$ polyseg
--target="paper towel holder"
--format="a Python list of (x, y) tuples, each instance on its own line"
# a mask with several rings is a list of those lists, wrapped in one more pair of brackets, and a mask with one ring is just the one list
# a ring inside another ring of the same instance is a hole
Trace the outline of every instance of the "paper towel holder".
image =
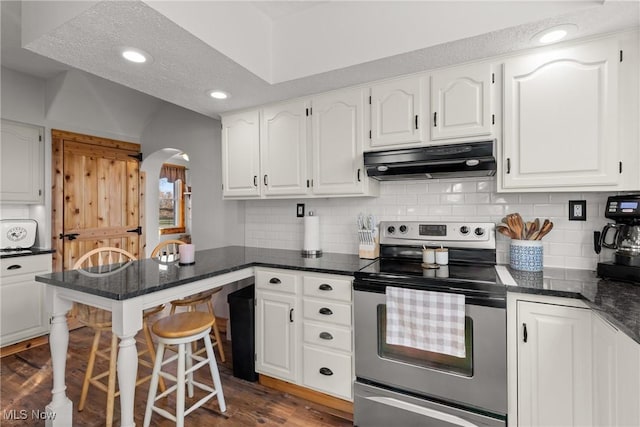
[[(311, 250), (309, 249), (302, 249), (301, 254), (303, 258), (317, 258), (322, 256), (322, 250), (320, 249)], [(309, 211), (308, 216), (314, 216), (314, 212), (313, 211)]]

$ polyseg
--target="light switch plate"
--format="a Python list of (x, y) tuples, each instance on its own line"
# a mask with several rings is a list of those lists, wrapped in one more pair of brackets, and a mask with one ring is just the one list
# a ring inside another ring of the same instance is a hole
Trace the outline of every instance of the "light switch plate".
[(569, 221), (586, 221), (587, 216), (586, 207), (586, 200), (569, 200)]
[(296, 216), (299, 217), (304, 217), (305, 213), (305, 205), (303, 204), (299, 204), (295, 205), (297, 206)]

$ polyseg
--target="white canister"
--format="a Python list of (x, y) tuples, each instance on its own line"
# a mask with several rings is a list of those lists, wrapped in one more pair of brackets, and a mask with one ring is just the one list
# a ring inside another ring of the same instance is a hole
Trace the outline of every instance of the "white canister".
[(510, 267), (516, 270), (538, 272), (543, 270), (543, 242), (536, 240), (518, 240), (512, 239), (510, 247)]
[(180, 258), (179, 259), (179, 264), (188, 265), (195, 263), (195, 246), (192, 244), (180, 244), (178, 248)]
[(436, 249), (435, 250), (435, 258), (436, 264), (441, 265), (448, 265), (448, 248), (438, 248)]
[(423, 263), (428, 264), (434, 264), (435, 262), (435, 253), (434, 249), (426, 248), (428, 249), (423, 249), (422, 254), (422, 259)]

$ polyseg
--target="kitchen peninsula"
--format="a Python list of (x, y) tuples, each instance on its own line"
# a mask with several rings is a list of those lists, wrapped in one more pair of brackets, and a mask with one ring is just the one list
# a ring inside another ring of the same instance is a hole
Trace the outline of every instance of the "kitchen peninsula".
[[(121, 390), (122, 426), (134, 426), (133, 407), (137, 366), (137, 355), (134, 336), (142, 328), (142, 310), (173, 300), (254, 276), (257, 269), (280, 269), (348, 277), (356, 275), (359, 270), (371, 271), (376, 269), (376, 260), (361, 260), (355, 255), (326, 253), (320, 258), (301, 258), (299, 251), (232, 246), (196, 252), (195, 265), (181, 266), (177, 262), (167, 263), (152, 258), (135, 261), (109, 275), (87, 275), (75, 270), (37, 276), (36, 280), (47, 284), (47, 298), (52, 316), (50, 341), (54, 376), (52, 399), (46, 410), (56, 412), (56, 418), (47, 422), (49, 426), (72, 426), (72, 403), (66, 395), (65, 376), (68, 333), (66, 315), (74, 300), (111, 311), (113, 316), (113, 331), (121, 339), (118, 357), (118, 378)], [(517, 285), (507, 285), (508, 292), (551, 296), (583, 300), (591, 308), (603, 313), (611, 323), (631, 337), (636, 343), (640, 343), (640, 330), (637, 321), (640, 310), (640, 287), (595, 279), (593, 273), (553, 269), (549, 281), (545, 270), (545, 280), (525, 280), (515, 276)]]

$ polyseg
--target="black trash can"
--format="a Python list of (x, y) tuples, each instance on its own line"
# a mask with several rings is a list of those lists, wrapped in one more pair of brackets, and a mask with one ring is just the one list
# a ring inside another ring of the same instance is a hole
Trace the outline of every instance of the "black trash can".
[(249, 381), (258, 381), (258, 375), (255, 371), (255, 361), (254, 357), (255, 351), (255, 298), (254, 296), (255, 288), (254, 284), (228, 294), (227, 299), (229, 306), (231, 331), (233, 376)]

